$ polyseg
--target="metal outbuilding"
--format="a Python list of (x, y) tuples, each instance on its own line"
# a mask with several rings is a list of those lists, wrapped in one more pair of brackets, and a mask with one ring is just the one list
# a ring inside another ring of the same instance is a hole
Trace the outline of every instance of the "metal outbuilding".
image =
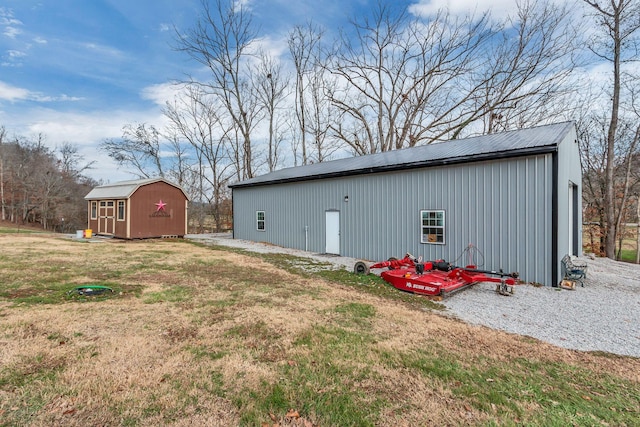
[(566, 254), (581, 255), (582, 242), (581, 169), (575, 126), (572, 121), (520, 130), (444, 142), (399, 150), (284, 169), (231, 185), (233, 196), (233, 238), (274, 244), (279, 246), (377, 261), (410, 253), (428, 260), (442, 259), (462, 265), (469, 262), (460, 256), (471, 245), (480, 250), (475, 261), (481, 269), (518, 271), (524, 281), (556, 286), (561, 280), (561, 259)]
[(160, 237), (183, 237), (187, 232), (187, 215), (189, 198), (182, 188), (162, 178), (153, 178), (128, 181), (122, 181), (93, 188), (85, 197), (88, 203), (88, 228), (93, 230), (93, 233), (127, 239), (151, 238)]

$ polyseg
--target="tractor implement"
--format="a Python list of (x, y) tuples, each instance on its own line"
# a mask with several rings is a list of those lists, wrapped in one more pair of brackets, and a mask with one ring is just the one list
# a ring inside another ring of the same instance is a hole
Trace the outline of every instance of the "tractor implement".
[(378, 269), (387, 268), (379, 275), (386, 281), (396, 288), (400, 290), (433, 297), (443, 297), (477, 284), (485, 282), (496, 283), (496, 292), (502, 295), (510, 295), (514, 293), (513, 286), (518, 283), (519, 273), (505, 273), (501, 271), (483, 270), (474, 265), (468, 265), (464, 267), (456, 266), (443, 260), (422, 262), (421, 258), (416, 258), (407, 253), (403, 259), (392, 258), (387, 261), (379, 262), (369, 266), (360, 261), (353, 267), (356, 273), (368, 273), (370, 269)]

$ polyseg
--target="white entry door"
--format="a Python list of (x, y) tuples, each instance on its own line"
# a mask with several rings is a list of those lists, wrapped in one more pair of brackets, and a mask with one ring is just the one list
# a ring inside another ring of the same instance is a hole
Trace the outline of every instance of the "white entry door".
[(574, 187), (570, 182), (569, 189), (568, 214), (568, 246), (570, 249), (570, 255), (578, 255), (574, 251), (573, 243), (574, 237), (573, 233), (574, 231), (574, 222), (573, 201), (573, 197)]
[(340, 255), (340, 232), (339, 228), (340, 224), (340, 218), (339, 211), (326, 211), (326, 246), (325, 253)]
[(578, 196), (579, 198), (578, 186), (570, 181), (569, 190), (568, 212), (569, 216), (568, 223), (569, 223), (568, 242), (571, 254), (576, 256), (580, 254), (579, 234), (580, 230)]

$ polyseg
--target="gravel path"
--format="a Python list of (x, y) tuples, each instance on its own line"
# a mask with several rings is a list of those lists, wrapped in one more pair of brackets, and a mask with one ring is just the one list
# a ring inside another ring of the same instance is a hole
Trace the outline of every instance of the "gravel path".
[[(588, 351), (598, 350), (623, 355), (640, 357), (640, 265), (617, 262), (604, 258), (589, 259), (585, 257), (588, 267), (588, 276), (583, 287), (578, 287), (574, 290), (526, 285), (517, 286), (513, 296), (501, 296), (495, 293), (493, 284), (481, 284), (457, 293), (442, 301), (451, 315), (467, 322), (522, 335), (527, 335), (564, 348)], [(209, 243), (243, 248), (257, 252), (276, 252), (309, 257), (351, 270), (357, 259), (318, 254), (241, 240), (230, 239), (228, 234), (187, 235), (191, 239)]]
[(588, 264), (588, 274), (583, 287), (578, 287), (574, 290), (526, 285), (516, 286), (514, 295), (507, 297), (498, 296), (492, 284), (480, 284), (443, 301), (444, 305), (457, 317), (468, 322), (523, 335), (527, 335), (565, 348), (589, 351), (598, 350), (623, 355), (640, 357), (640, 266), (617, 262), (605, 258), (589, 259), (584, 257)]

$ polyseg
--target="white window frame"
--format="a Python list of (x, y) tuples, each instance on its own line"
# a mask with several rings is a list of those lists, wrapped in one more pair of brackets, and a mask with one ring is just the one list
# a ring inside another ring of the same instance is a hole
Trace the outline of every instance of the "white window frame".
[[(126, 219), (126, 205), (125, 200), (119, 200), (117, 203), (117, 209), (116, 207), (117, 213), (116, 212), (117, 217), (117, 221), (125, 221)], [(122, 217), (120, 214), (121, 208), (122, 206)]]
[(92, 220), (96, 220), (98, 216), (98, 202), (96, 201), (91, 201), (91, 218)]
[(439, 209), (434, 209), (430, 210), (426, 209), (420, 211), (420, 221), (421, 243), (426, 244), (433, 244), (442, 245), (446, 244), (446, 215), (445, 210)]
[[(256, 230), (262, 232), (266, 231), (266, 216), (265, 211), (261, 210), (257, 211), (256, 212)], [(260, 214), (262, 214), (262, 218), (260, 218)]]

